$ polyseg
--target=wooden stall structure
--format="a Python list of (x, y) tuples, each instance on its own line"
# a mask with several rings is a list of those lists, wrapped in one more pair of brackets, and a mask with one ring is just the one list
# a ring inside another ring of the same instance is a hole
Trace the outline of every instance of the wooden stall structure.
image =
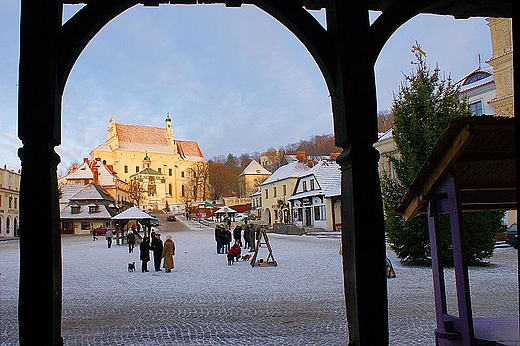
[[(437, 327), (435, 331), (436, 345), (442, 346), (463, 345), (519, 345), (519, 316), (500, 316), (489, 318), (473, 318), (471, 303), (468, 269), (465, 253), (464, 234), (461, 213), (466, 212), (492, 210), (509, 210), (516, 209), (516, 182), (515, 131), (514, 118), (492, 117), (454, 118), (438, 140), (418, 174), (397, 209), (398, 213), (409, 219), (420, 213), (427, 213), (429, 228)], [(439, 218), (440, 214), (449, 214), (452, 237), (458, 316), (450, 315), (447, 310), (445, 282), (440, 246)]]

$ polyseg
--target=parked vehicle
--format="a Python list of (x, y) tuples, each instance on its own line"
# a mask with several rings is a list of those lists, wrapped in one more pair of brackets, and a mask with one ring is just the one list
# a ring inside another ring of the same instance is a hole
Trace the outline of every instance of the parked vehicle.
[(243, 213), (238, 213), (234, 215), (234, 220), (239, 222), (244, 221), (247, 217), (247, 215)]
[(150, 221), (151, 226), (155, 227), (159, 226), (159, 220), (156, 218), (152, 218)]
[(177, 220), (175, 215), (171, 215), (167, 216), (167, 221), (175, 221)]
[(95, 227), (94, 232), (95, 234), (101, 236), (101, 235), (105, 235), (108, 230), (111, 230), (115, 235), (115, 230), (112, 228), (104, 226), (100, 226), (96, 228)]
[(517, 228), (517, 224), (515, 223), (510, 226), (506, 232), (505, 242), (510, 245), (514, 247), (516, 250), (518, 247), (518, 241)]

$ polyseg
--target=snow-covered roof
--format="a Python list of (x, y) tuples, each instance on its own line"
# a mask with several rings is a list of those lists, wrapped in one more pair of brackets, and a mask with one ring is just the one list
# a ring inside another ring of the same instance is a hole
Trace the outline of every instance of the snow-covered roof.
[(95, 184), (88, 184), (83, 186), (84, 187), (68, 199), (71, 201), (81, 201), (104, 200), (114, 202), (114, 198), (104, 189), (100, 186)]
[(145, 212), (136, 207), (131, 207), (120, 213), (112, 217), (113, 220), (133, 220), (148, 219), (152, 219), (153, 217)]
[(324, 161), (319, 162), (307, 172), (299, 177), (299, 183), (306, 177), (313, 176), (317, 184), (316, 185), (317, 189), (294, 194), (288, 199), (291, 200), (304, 197), (319, 195), (323, 195), (326, 197), (341, 196), (341, 174), (340, 167), (335, 161)]
[(64, 185), (60, 185), (59, 187), (60, 195), (60, 203), (69, 203), (70, 198), (80, 191), (80, 190), (84, 188), (85, 185), (75, 184), (68, 184)]
[[(79, 205), (75, 203), (66, 207), (61, 211), (60, 216), (61, 220), (62, 219), (90, 220), (94, 219), (97, 220), (107, 220), (111, 219), (114, 211), (107, 206), (102, 204), (97, 205), (97, 211), (92, 213), (91, 214), (90, 209), (95, 205)], [(79, 207), (79, 211), (72, 213), (72, 209), (71, 206), (75, 207)]]
[(262, 166), (255, 160), (252, 160), (248, 165), (242, 172), (240, 175), (270, 175), (271, 173)]
[(222, 214), (233, 213), (237, 213), (237, 211), (232, 208), (231, 208), (227, 206), (224, 206), (220, 208), (214, 213), (217, 214)]
[(280, 167), (269, 177), (263, 182), (258, 185), (262, 186), (274, 182), (281, 180), (293, 178), (297, 178), (299, 177), (310, 169), (307, 164), (299, 161), (295, 161)]
[(393, 137), (393, 130), (394, 129), (390, 128), (386, 131), (378, 134), (378, 141), (382, 141), (387, 140)]

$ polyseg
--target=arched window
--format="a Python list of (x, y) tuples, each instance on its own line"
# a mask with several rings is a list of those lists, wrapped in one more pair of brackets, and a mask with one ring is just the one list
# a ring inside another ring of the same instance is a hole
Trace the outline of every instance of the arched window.
[(172, 193), (172, 184), (169, 184), (168, 188), (168, 192), (170, 196), (174, 195)]
[(181, 196), (184, 197), (185, 197), (185, 187), (183, 184), (181, 187)]
[(7, 217), (6, 222), (6, 234), (9, 234), (10, 232), (10, 219), (11, 218)]

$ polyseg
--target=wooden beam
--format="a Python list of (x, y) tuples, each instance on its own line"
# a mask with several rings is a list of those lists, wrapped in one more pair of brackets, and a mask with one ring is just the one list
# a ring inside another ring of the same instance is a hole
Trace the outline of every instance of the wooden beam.
[(454, 140), (452, 145), (443, 156), (435, 168), (420, 188), (414, 195), (415, 195), (410, 202), (403, 213), (404, 220), (409, 220), (418, 213), (423, 204), (421, 200), (421, 196), (425, 196), (429, 194), (431, 190), (437, 182), (447, 171), (451, 165), (455, 162), (469, 142), (472, 137), (469, 129), (469, 125), (466, 125), (460, 132)]

